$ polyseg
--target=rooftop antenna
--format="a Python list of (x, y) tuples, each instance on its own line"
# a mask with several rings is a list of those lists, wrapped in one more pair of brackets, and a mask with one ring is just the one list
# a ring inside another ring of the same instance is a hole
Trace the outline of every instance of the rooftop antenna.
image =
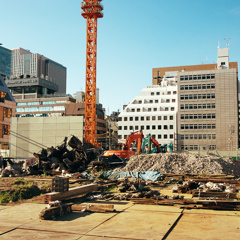
[(230, 38), (226, 38), (228, 39), (224, 38), (224, 40), (226, 43), (226, 47), (229, 48), (229, 46)]

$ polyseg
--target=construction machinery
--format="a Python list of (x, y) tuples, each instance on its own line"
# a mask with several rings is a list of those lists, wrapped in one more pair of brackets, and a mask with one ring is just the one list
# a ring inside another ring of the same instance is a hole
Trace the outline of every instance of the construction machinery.
[[(142, 141), (141, 152), (142, 154), (159, 153), (165, 153), (167, 152), (167, 148), (169, 148), (169, 152), (172, 152), (173, 148), (173, 144), (171, 142), (169, 145), (165, 144), (162, 145), (158, 143), (156, 139), (150, 134), (148, 134)], [(154, 146), (154, 148), (152, 148), (152, 143)]]
[(130, 151), (131, 145), (135, 140), (139, 140), (137, 142), (137, 154), (140, 154), (141, 152), (141, 148), (143, 136), (143, 132), (141, 131), (139, 132), (137, 131), (132, 133), (127, 137), (125, 144), (123, 146), (123, 150), (110, 150), (104, 153), (104, 156), (111, 156), (115, 155), (119, 157), (124, 158), (124, 159), (129, 158), (134, 155), (135, 155), (135, 152), (131, 150)]
[(98, 146), (95, 138), (96, 126), (96, 73), (97, 51), (97, 19), (103, 17), (103, 12), (102, 14), (103, 7), (101, 4), (101, 0), (84, 0), (81, 4), (82, 13), (81, 14), (87, 21), (86, 59), (86, 74), (85, 97), (85, 121), (84, 142), (89, 143), (94, 146)]
[[(142, 140), (141, 153), (145, 153), (147, 154), (155, 152), (159, 153), (161, 152), (160, 147), (156, 139), (152, 136), (150, 135), (152, 134), (149, 134)], [(151, 147), (152, 143), (155, 145), (155, 149), (154, 147), (153, 150), (151, 150), (152, 146)]]

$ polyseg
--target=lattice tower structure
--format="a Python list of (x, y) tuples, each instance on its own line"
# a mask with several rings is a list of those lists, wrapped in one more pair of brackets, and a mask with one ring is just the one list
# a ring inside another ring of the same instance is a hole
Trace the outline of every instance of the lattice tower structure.
[(85, 97), (85, 122), (84, 141), (93, 145), (98, 146), (95, 139), (96, 119), (96, 72), (97, 50), (97, 19), (103, 17), (103, 12), (102, 14), (103, 7), (101, 4), (101, 0), (84, 0), (81, 4), (82, 13), (81, 13), (83, 17), (87, 19), (87, 29), (86, 52), (86, 74)]

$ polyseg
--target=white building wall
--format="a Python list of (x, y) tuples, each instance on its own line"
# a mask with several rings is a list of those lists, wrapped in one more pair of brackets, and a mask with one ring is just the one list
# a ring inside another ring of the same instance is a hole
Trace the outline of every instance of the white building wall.
[(174, 73), (172, 77), (169, 73), (167, 78), (166, 76), (160, 85), (149, 86), (141, 91), (140, 96), (136, 96), (133, 100), (123, 111), (119, 116), (119, 123), (118, 121), (119, 129), (118, 133), (120, 140), (119, 138), (119, 142), (123, 143), (131, 132), (138, 131), (142, 129), (144, 136), (149, 134), (153, 135), (160, 144), (169, 144), (174, 142), (174, 133), (177, 133), (177, 92), (176, 77), (177, 73)]

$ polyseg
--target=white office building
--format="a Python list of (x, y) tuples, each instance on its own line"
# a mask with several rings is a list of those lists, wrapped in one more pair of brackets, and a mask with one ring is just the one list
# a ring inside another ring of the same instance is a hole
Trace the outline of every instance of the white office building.
[(128, 135), (132, 132), (138, 131), (142, 130), (145, 137), (149, 134), (155, 137), (160, 145), (174, 143), (174, 139), (177, 132), (177, 105), (178, 107), (177, 98), (177, 72), (167, 72), (159, 85), (148, 86), (141, 91), (140, 96), (136, 96), (132, 102), (126, 106), (124, 110), (120, 113), (118, 125), (119, 125), (119, 129), (118, 133), (120, 142), (124, 143)]

